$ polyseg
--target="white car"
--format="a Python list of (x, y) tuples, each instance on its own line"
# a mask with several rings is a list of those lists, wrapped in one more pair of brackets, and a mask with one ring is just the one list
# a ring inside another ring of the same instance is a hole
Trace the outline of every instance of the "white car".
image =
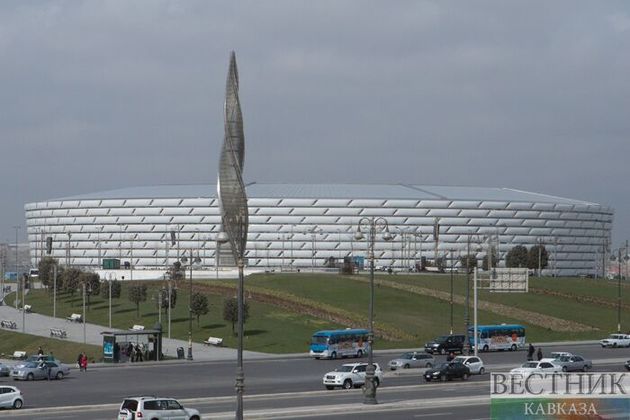
[[(323, 383), (327, 390), (331, 390), (336, 387), (341, 387), (345, 389), (350, 389), (354, 387), (360, 386), (365, 383), (366, 369), (368, 365), (367, 363), (352, 363), (343, 365), (334, 371), (326, 373), (323, 378)], [(374, 379), (376, 388), (383, 382), (383, 373), (380, 367), (377, 363), (374, 363), (375, 369)]]
[(184, 407), (176, 400), (172, 398), (165, 398), (150, 396), (140, 396), (138, 397), (129, 397), (124, 399), (119, 409), (118, 420), (154, 419), (159, 420), (173, 419), (184, 420), (200, 420), (201, 416), (198, 410)]
[(608, 338), (600, 340), (600, 343), (603, 348), (608, 347), (630, 347), (630, 335), (624, 334), (610, 334)]
[(524, 363), (521, 367), (513, 369), (509, 372), (512, 374), (519, 374), (527, 376), (533, 373), (556, 373), (562, 372), (562, 368), (552, 362), (548, 361), (544, 361), (531, 361)]
[(471, 374), (478, 374), (483, 375), (485, 372), (484, 364), (481, 358), (476, 356), (457, 356), (454, 360), (455, 362), (459, 362), (463, 364), (469, 368)]
[(6, 386), (2, 385), (4, 386), (0, 386), (0, 408), (11, 408), (18, 409), (22, 408), (24, 401), (23, 396), (21, 392), (17, 387), (11, 386)]

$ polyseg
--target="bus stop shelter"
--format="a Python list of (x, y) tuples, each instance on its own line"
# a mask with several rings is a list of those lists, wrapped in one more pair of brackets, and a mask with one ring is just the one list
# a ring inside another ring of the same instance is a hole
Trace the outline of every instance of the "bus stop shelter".
[(132, 354), (127, 350), (130, 348), (135, 350), (136, 346), (142, 349), (142, 360), (153, 360), (158, 361), (163, 358), (162, 351), (162, 332), (161, 328), (154, 329), (134, 330), (105, 331), (101, 333), (103, 337), (103, 360), (107, 363), (113, 363), (126, 362), (132, 360)]

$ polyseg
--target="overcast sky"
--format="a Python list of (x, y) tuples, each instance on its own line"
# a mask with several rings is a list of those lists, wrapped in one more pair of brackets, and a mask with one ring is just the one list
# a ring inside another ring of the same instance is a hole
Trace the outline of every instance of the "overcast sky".
[(236, 50), (246, 137), (245, 178), (251, 182), (405, 183), (509, 187), (601, 203), (615, 208), (614, 245), (630, 237), (630, 182), (627, 164), (630, 157), (630, 2), (556, 1), (249, 1), (4, 1), (0, 2), (0, 222), (0, 241), (14, 241), (13, 225), (22, 225), (20, 237), (24, 238), (24, 203), (129, 186), (206, 183), (213, 192), (223, 131), (222, 104), (230, 49)]

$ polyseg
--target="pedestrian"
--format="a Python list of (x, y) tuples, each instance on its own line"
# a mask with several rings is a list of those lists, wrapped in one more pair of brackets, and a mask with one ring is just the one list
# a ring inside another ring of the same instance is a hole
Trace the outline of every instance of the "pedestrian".
[(527, 356), (527, 360), (532, 362), (535, 351), (535, 349), (531, 342), (528, 347)]
[(140, 345), (136, 345), (135, 351), (136, 357), (136, 362), (142, 362), (143, 360), (142, 349), (141, 351)]
[(87, 357), (83, 352), (82, 356), (80, 364), (81, 364), (81, 370), (85, 372), (87, 371), (88, 359)]
[(539, 347), (537, 353), (537, 358), (539, 362), (543, 357), (542, 348)]
[(44, 352), (41, 346), (39, 346), (38, 350), (37, 355), (40, 356), (44, 355)]
[(114, 362), (117, 363), (119, 362), (120, 356), (120, 347), (118, 343), (116, 343), (118, 342), (114, 343), (113, 354)]
[(80, 370), (81, 368), (81, 364), (82, 354), (84, 353), (79, 353), (78, 357), (77, 358), (77, 366)]
[(453, 361), (455, 359), (455, 355), (454, 352), (450, 352), (447, 357), (446, 361), (449, 362)]
[(129, 342), (127, 347), (127, 351), (128, 357), (129, 357), (131, 362), (134, 362), (135, 360), (135, 353), (133, 344), (130, 342)]

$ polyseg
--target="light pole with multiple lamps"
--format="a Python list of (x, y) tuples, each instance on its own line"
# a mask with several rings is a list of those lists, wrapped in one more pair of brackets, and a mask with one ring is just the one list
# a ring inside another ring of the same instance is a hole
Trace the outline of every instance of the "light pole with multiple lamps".
[[(622, 260), (627, 265), (630, 258), (628, 245), (627, 241), (625, 247), (618, 248), (617, 253), (618, 254), (615, 258), (614, 252), (611, 253), (610, 261), (618, 261), (618, 282), (617, 305), (617, 332), (621, 334), (621, 318), (622, 296)], [(622, 251), (626, 253), (622, 257)]]
[(361, 241), (364, 237), (362, 230), (366, 230), (368, 237), (368, 258), (370, 266), (370, 289), (369, 312), (369, 323), (368, 344), (369, 348), (368, 355), (368, 365), (366, 369), (365, 385), (364, 390), (364, 404), (377, 404), (376, 395), (376, 388), (374, 379), (375, 369), (373, 362), (373, 349), (374, 333), (373, 329), (374, 307), (374, 248), (377, 230), (383, 231), (383, 240), (388, 241), (394, 239), (390, 233), (387, 221), (381, 217), (376, 218), (372, 217), (364, 217), (359, 220), (354, 238)]
[[(191, 248), (189, 251), (189, 257), (183, 256), (180, 258), (181, 263), (188, 263), (189, 269), (189, 305), (188, 309), (189, 315), (188, 345), (187, 360), (193, 360), (192, 343), (192, 302), (193, 290), (192, 286), (193, 274), (193, 264), (202, 262), (198, 254), (197, 257), (193, 257), (193, 251)], [(170, 300), (169, 303), (170, 306)]]

